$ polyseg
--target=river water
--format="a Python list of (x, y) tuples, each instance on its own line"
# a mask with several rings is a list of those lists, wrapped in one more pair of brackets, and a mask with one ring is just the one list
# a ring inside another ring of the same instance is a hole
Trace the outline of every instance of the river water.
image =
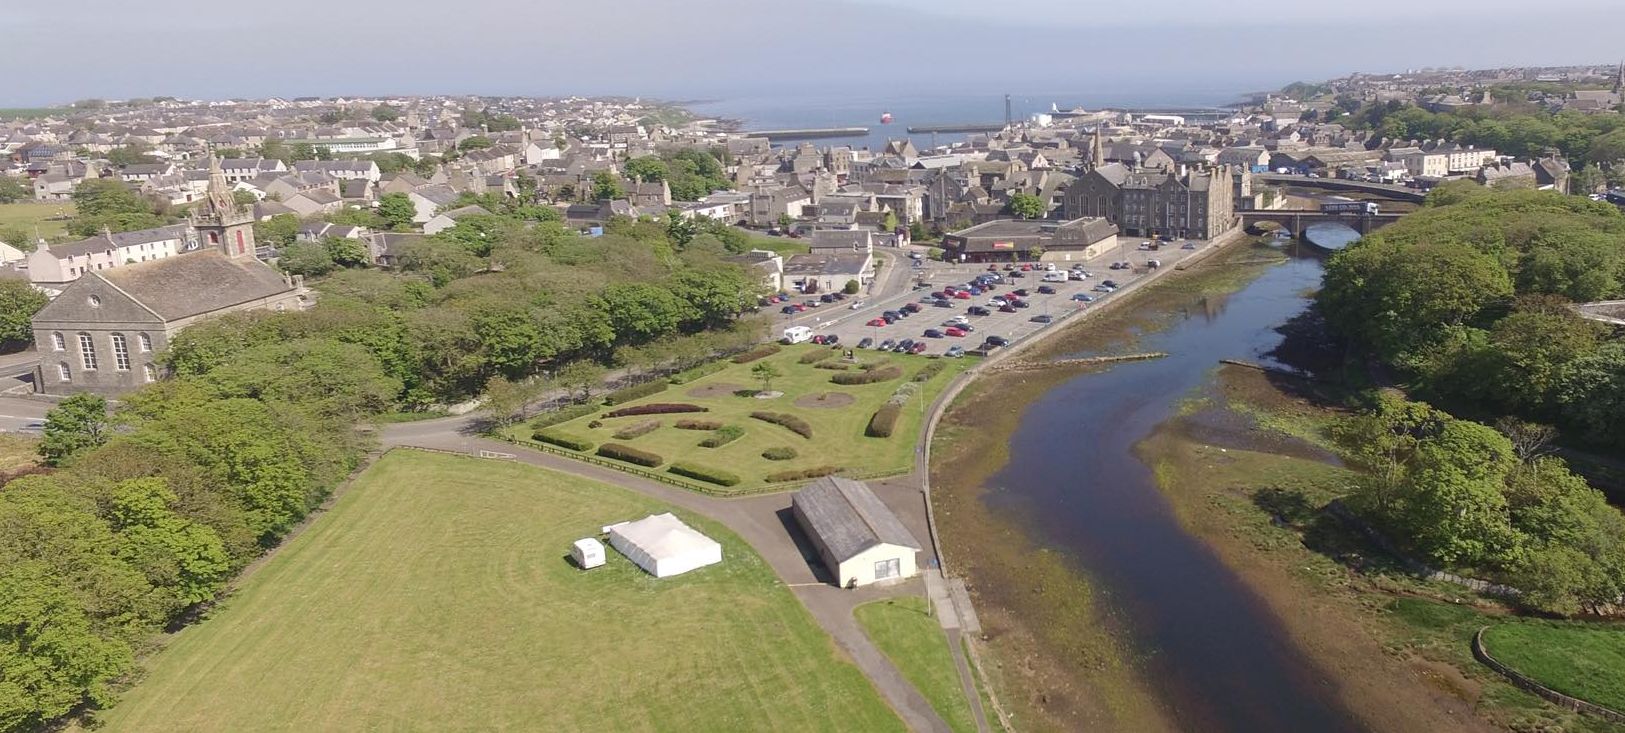
[(1148, 678), (1157, 687), (1183, 731), (1359, 731), (1354, 718), (1335, 701), (1332, 688), (1297, 652), (1262, 602), (1208, 547), (1182, 529), (1133, 447), (1177, 411), (1179, 402), (1208, 381), (1220, 358), (1270, 362), (1268, 354), (1282, 339), (1274, 329), (1307, 307), (1306, 291), (1319, 285), (1323, 265), (1308, 249), (1287, 245), (1293, 256), (1234, 293), (1177, 314), (1169, 328), (1142, 335), (1134, 350), (1168, 352), (1166, 359), (1128, 363), (1063, 382), (1030, 404), (1010, 443), (1008, 464), (988, 481), (990, 509), (1018, 518), (1039, 543), (1065, 551), (1078, 561), (1129, 625), (1137, 647), (1148, 654)]

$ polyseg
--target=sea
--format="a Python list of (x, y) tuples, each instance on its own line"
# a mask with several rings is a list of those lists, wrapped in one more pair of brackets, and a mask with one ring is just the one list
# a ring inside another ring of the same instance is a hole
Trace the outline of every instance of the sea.
[[(983, 92), (960, 92), (929, 94), (781, 94), (743, 95), (686, 102), (682, 104), (699, 116), (740, 120), (743, 130), (843, 127), (868, 127), (868, 135), (813, 139), (815, 146), (846, 145), (880, 151), (889, 139), (909, 138), (922, 150), (932, 145), (932, 134), (907, 134), (908, 126), (955, 124), (998, 124), (1005, 121), (1005, 92), (990, 90)], [(1172, 88), (1104, 91), (1065, 91), (1010, 93), (1011, 118), (1020, 121), (1056, 108), (1062, 109), (1205, 107), (1231, 104), (1244, 97), (1248, 89)], [(935, 136), (936, 145), (947, 145), (964, 139), (966, 134), (940, 133)], [(888, 112), (893, 120), (883, 125), (880, 117)]]

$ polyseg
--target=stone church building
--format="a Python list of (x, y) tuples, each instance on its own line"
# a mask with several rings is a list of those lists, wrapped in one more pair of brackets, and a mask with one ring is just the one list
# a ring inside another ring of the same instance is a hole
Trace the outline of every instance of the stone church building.
[(37, 313), (32, 321), (35, 344), (42, 361), (35, 375), (35, 391), (56, 396), (87, 391), (114, 397), (160, 378), (163, 368), (155, 360), (176, 333), (195, 322), (214, 316), (246, 310), (303, 310), (310, 297), (302, 283), (277, 271), (255, 258), (252, 211), (236, 203), (217, 160), (211, 160), (208, 195), (191, 216), (182, 255), (87, 272)]

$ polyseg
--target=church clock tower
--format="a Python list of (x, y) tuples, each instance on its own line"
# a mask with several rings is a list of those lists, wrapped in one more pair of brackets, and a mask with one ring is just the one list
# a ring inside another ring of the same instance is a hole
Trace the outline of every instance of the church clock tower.
[(198, 235), (200, 246), (212, 247), (231, 259), (254, 259), (256, 248), (253, 229), (254, 217), (251, 209), (238, 204), (226, 180), (218, 158), (210, 154), (210, 176), (206, 199), (195, 207), (191, 219), (191, 225)]

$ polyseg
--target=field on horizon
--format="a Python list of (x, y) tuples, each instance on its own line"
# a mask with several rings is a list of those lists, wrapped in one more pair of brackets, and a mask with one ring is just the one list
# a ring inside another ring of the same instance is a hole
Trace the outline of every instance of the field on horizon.
[(902, 724), (856, 667), (840, 658), (833, 643), (760, 557), (730, 531), (692, 515), (683, 519), (723, 544), (724, 562), (678, 577), (656, 580), (610, 549), (606, 566), (582, 573), (566, 560), (571, 540), (596, 535), (602, 525), (670, 510), (663, 504), (618, 488), (519, 464), (396, 450), (367, 470), (309, 530), (288, 542), (209, 618), (181, 632), (146, 664), (147, 674), (104, 717), (107, 731), (386, 730), (900, 730)]

